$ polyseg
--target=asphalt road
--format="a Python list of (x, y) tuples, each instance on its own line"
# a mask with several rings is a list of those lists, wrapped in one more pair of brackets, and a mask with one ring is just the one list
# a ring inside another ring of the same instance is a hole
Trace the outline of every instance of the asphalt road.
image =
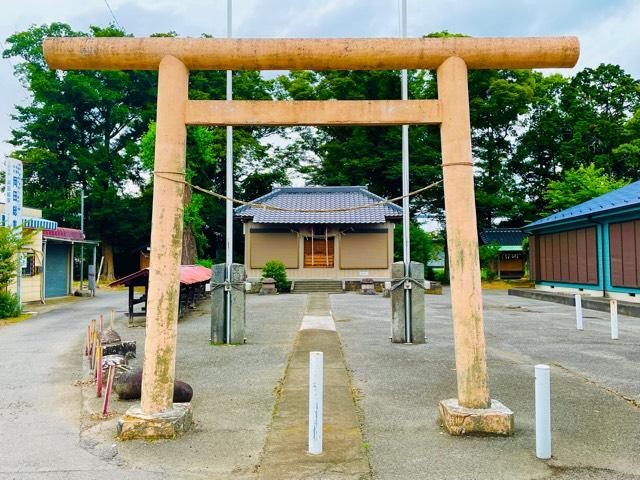
[[(74, 383), (82, 378), (82, 349), (87, 323), (101, 313), (107, 315), (111, 308), (122, 308), (126, 301), (126, 292), (100, 292), (97, 297), (66, 303), (57, 309), (37, 315), (21, 323), (0, 327), (0, 479), (66, 479), (113, 478), (118, 471), (118, 466), (94, 455), (81, 445), (80, 436), (81, 397)], [(132, 471), (131, 475), (117, 478), (136, 478)]]

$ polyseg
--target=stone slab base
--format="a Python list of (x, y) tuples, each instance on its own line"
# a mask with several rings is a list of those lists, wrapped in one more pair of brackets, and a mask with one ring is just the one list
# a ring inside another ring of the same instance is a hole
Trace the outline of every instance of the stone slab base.
[(123, 417), (119, 419), (117, 427), (118, 438), (122, 440), (127, 440), (142, 439), (146, 440), (167, 439), (173, 439), (177, 437), (190, 429), (193, 423), (192, 416), (192, 409), (190, 403), (174, 403), (172, 409), (158, 414), (144, 414), (139, 406), (129, 408)]
[(479, 434), (508, 435), (513, 434), (514, 426), (514, 419), (513, 412), (497, 400), (492, 399), (490, 408), (484, 409), (473, 409), (460, 406), (457, 399), (449, 399), (441, 401), (439, 405), (440, 419), (445, 429), (452, 435)]

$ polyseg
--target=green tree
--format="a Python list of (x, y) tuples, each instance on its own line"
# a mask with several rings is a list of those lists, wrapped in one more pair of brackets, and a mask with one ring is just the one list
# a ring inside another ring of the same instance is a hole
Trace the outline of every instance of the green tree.
[(634, 79), (618, 65), (602, 64), (595, 69), (586, 68), (576, 74), (563, 91), (561, 99), (562, 107), (566, 113), (567, 135), (563, 142), (560, 154), (563, 158), (563, 166), (572, 168), (593, 163), (598, 168), (602, 168), (606, 174), (616, 177), (637, 177), (638, 167), (637, 157), (630, 163), (625, 163), (625, 157), (615, 155), (613, 151), (627, 140), (626, 135), (629, 131), (625, 129), (626, 122), (640, 106), (640, 81)]
[[(274, 185), (289, 184), (287, 169), (295, 167), (295, 159), (268, 154), (271, 146), (264, 139), (278, 130), (261, 127), (234, 128), (233, 138), (234, 148), (234, 197), (242, 199), (251, 199), (269, 192)], [(218, 199), (196, 192), (187, 187), (185, 195), (185, 233), (183, 239), (183, 263), (193, 263), (196, 256), (221, 260), (224, 256), (225, 203)], [(223, 194), (226, 189), (226, 128), (192, 126), (187, 128), (187, 162), (186, 181)], [(190, 74), (190, 98), (200, 100), (218, 100), (226, 97), (226, 73), (221, 71), (195, 71)], [(264, 79), (256, 71), (238, 71), (233, 74), (234, 99), (245, 99), (262, 100), (271, 99), (272, 82)], [(155, 124), (151, 123), (142, 140), (141, 156), (143, 168), (151, 174), (153, 167), (155, 140)], [(234, 226), (234, 257), (240, 262), (243, 256), (243, 238), (241, 225), (236, 222)]]
[[(44, 59), (41, 46), (43, 37), (75, 36), (120, 37), (127, 34), (114, 26), (90, 28), (88, 32), (75, 31), (67, 24), (54, 23), (31, 28), (8, 37), (3, 57), (14, 59), (16, 76), (31, 95), (28, 103), (17, 107), (13, 118), (18, 126), (12, 131), (13, 156), (25, 161), (25, 202), (44, 209), (44, 215), (65, 225), (79, 227), (79, 190), (84, 188), (87, 195), (85, 224), (87, 236), (101, 240), (105, 262), (103, 274), (112, 275), (119, 256), (126, 260), (132, 248), (149, 242), (151, 210), (153, 157), (154, 151), (157, 72), (103, 71), (50, 71)], [(276, 130), (263, 128), (235, 128), (234, 133), (234, 168), (237, 196), (243, 198), (245, 185), (252, 191), (267, 191), (275, 183), (288, 183), (286, 169), (296, 162), (288, 158), (269, 155), (270, 146), (264, 139)], [(224, 220), (224, 202), (187, 191), (185, 197), (185, 225), (183, 261), (192, 262), (196, 254), (213, 258), (223, 242)], [(187, 179), (194, 183), (220, 192), (224, 191), (225, 128), (189, 127), (187, 143)], [(193, 71), (190, 75), (190, 95), (192, 99), (223, 99), (225, 94), (225, 73), (220, 71)], [(234, 99), (271, 99), (271, 82), (260, 77), (259, 72), (234, 72)], [(236, 226), (236, 238), (242, 240), (240, 226)], [(153, 36), (175, 36), (174, 31)], [(238, 240), (236, 254), (242, 251), (242, 243)]]
[(513, 219), (516, 226), (534, 219), (547, 207), (544, 197), (549, 181), (559, 179), (564, 166), (563, 158), (560, 154), (567, 130), (566, 115), (560, 104), (561, 95), (569, 80), (558, 74), (545, 76), (540, 73), (534, 73), (534, 94), (528, 112), (520, 122), (521, 133), (517, 139), (513, 154), (509, 162), (509, 167), (516, 177), (515, 195), (518, 209)]
[[(300, 157), (303, 166), (301, 170), (312, 184), (327, 185), (363, 185), (373, 192), (384, 197), (398, 196), (401, 191), (401, 127), (323, 127), (310, 128), (299, 128), (294, 130), (297, 135), (295, 145), (288, 151)], [(400, 98), (400, 71), (356, 71), (294, 72), (277, 78), (276, 92), (277, 98), (300, 100), (337, 100), (389, 99)], [(409, 129), (410, 153), (410, 185), (416, 188), (429, 184), (441, 178), (439, 135), (435, 127), (413, 126)], [(411, 199), (412, 212), (425, 210), (431, 213), (442, 211), (442, 190), (440, 186)], [(410, 98), (432, 98), (434, 85), (426, 81), (429, 72), (409, 71)]]
[[(434, 250), (433, 244), (433, 240), (430, 234), (426, 232), (417, 224), (411, 222), (409, 231), (411, 260), (419, 262), (426, 265), (432, 258)], [(403, 228), (402, 224), (397, 224), (394, 230), (394, 261), (403, 261)]]
[(0, 227), (0, 290), (6, 290), (16, 277), (19, 265), (20, 264), (18, 255), (23, 248), (30, 242), (33, 235), (30, 231), (5, 227)]
[(551, 181), (545, 193), (545, 199), (547, 203), (547, 213), (554, 213), (581, 203), (604, 194), (608, 192), (627, 185), (629, 182), (625, 180), (616, 179), (606, 175), (604, 168), (598, 168), (592, 163), (586, 167), (581, 166), (576, 169), (567, 170), (564, 174), (561, 180)]
[(131, 209), (131, 198), (138, 195), (144, 184), (138, 157), (138, 141), (154, 114), (155, 106), (156, 74), (151, 72), (100, 71), (78, 71), (58, 72), (50, 70), (44, 60), (41, 45), (44, 37), (75, 36), (120, 37), (126, 34), (116, 27), (91, 27), (89, 33), (75, 31), (65, 24), (55, 23), (28, 29), (10, 36), (2, 56), (16, 60), (15, 75), (30, 94), (28, 104), (17, 106), (12, 118), (17, 124), (10, 141), (15, 148), (13, 155), (25, 163), (25, 203), (43, 208), (45, 216), (69, 226), (79, 227), (79, 193), (82, 188), (87, 193), (85, 222), (87, 235), (101, 240), (105, 262), (103, 273), (107, 278), (114, 275), (113, 251), (125, 251), (141, 241), (131, 233), (146, 215), (137, 208)]

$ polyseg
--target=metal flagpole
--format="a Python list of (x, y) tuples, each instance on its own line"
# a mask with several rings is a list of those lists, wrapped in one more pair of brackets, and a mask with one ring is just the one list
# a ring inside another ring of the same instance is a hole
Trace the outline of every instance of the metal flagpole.
[[(410, 267), (410, 233), (409, 186), (409, 148), (408, 125), (402, 125), (402, 171), (403, 217), (403, 252), (404, 276), (408, 278), (411, 274)], [(405, 319), (405, 337), (407, 343), (411, 343), (411, 290), (404, 289), (405, 301), (404, 315)], [(402, 38), (407, 38), (407, 0), (402, 0), (401, 25), (401, 34)], [(401, 96), (402, 100), (408, 100), (408, 86), (407, 69), (401, 70)]]
[[(226, 126), (226, 195), (228, 199), (226, 201), (226, 273), (227, 281), (231, 283), (231, 277), (233, 257), (233, 203), (229, 199), (233, 198), (233, 126)], [(226, 305), (225, 313), (226, 319), (226, 343), (230, 345), (231, 333), (231, 289), (225, 289)], [(227, 37), (232, 38), (232, 0), (227, 0)], [(226, 97), (227, 101), (232, 101), (232, 70), (226, 70)]]

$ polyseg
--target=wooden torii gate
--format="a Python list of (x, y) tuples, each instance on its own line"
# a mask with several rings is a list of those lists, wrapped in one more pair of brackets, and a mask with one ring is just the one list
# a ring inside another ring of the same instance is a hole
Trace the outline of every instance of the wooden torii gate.
[[(154, 428), (160, 420), (175, 417), (169, 421), (180, 425), (185, 415), (190, 419), (190, 411), (176, 412), (172, 400), (175, 365), (183, 211), (186, 125), (379, 125), (436, 124), (440, 126), (458, 396), (440, 403), (441, 418), (451, 433), (478, 431), (509, 434), (513, 427), (512, 412), (489, 397), (476, 222), (467, 76), (467, 69), (501, 69), (574, 67), (579, 55), (579, 41), (574, 37), (519, 38), (241, 39), (136, 38), (46, 38), (43, 45), (46, 60), (51, 69), (118, 70), (159, 70), (155, 159), (149, 290), (141, 407), (125, 415), (140, 428), (130, 436), (148, 437), (176, 433), (171, 427)], [(201, 101), (188, 99), (189, 70), (304, 70), (376, 70), (433, 69), (437, 71), (438, 98), (430, 100), (326, 101)]]

